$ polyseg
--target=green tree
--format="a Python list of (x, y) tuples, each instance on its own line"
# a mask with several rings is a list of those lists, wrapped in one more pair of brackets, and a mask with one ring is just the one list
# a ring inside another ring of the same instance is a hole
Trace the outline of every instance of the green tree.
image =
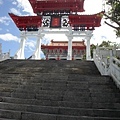
[(116, 34), (119, 38), (120, 36), (120, 0), (105, 0), (107, 1), (106, 4), (111, 7), (110, 8), (107, 12), (106, 11), (104, 15), (106, 16), (106, 19), (110, 19), (111, 23), (110, 23), (107, 21), (105, 21), (106, 24), (115, 29)]
[(110, 43), (112, 42), (108, 41), (104, 41), (98, 46), (101, 47), (110, 47), (111, 46)]
[(96, 45), (92, 44), (91, 45), (91, 56), (93, 59), (93, 50), (96, 49)]

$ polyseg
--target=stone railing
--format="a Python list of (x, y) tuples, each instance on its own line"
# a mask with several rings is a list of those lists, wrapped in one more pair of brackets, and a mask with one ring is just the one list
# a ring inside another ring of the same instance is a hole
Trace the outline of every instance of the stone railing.
[(97, 67), (101, 74), (102, 75), (107, 75), (112, 77), (118, 87), (120, 88), (120, 59), (118, 59), (120, 56), (120, 51), (115, 49), (115, 47), (111, 49), (112, 48), (100, 48), (98, 47), (94, 50), (93, 55), (94, 63), (95, 63)]
[(58, 55), (52, 54), (50, 55), (48, 55), (48, 59), (57, 59)]
[(117, 84), (116, 84), (120, 89), (120, 60), (116, 59), (118, 58), (113, 57), (111, 58), (110, 71), (111, 71), (110, 74), (114, 80)]
[(4, 61), (5, 60), (10, 59), (10, 52), (6, 52), (8, 53), (0, 53), (0, 61)]

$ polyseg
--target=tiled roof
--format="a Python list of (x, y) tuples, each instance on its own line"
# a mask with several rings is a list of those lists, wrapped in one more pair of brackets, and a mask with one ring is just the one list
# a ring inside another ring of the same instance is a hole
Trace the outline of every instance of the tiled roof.
[[(55, 41), (51, 40), (51, 43), (46, 46), (68, 46), (68, 41)], [(72, 44), (72, 46), (85, 46), (84, 41), (73, 41)]]

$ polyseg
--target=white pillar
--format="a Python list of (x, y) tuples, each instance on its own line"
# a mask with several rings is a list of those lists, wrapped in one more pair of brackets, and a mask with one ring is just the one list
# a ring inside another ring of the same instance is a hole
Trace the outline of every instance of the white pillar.
[(35, 52), (33, 54), (31, 59), (40, 60), (41, 59), (40, 55), (41, 51), (41, 41), (44, 35), (43, 34), (39, 34), (41, 35), (38, 35), (38, 39), (37, 39)]
[(87, 39), (87, 43), (86, 50), (86, 60), (90, 60), (91, 58), (90, 45), (90, 39)]
[(116, 48), (117, 50), (116, 45), (114, 45), (113, 50), (113, 56), (116, 56), (117, 54), (116, 50)]
[(87, 41), (85, 42), (87, 43), (86, 46), (86, 60), (91, 60), (91, 56), (90, 45), (90, 40), (93, 35), (92, 36), (92, 31), (87, 31), (86, 38)]
[(21, 36), (20, 46), (14, 57), (14, 59), (25, 59), (24, 52), (25, 45), (26, 37), (25, 33), (22, 33)]
[(73, 37), (74, 36), (70, 35), (66, 37), (68, 37), (68, 49), (67, 60), (72, 60), (72, 41)]

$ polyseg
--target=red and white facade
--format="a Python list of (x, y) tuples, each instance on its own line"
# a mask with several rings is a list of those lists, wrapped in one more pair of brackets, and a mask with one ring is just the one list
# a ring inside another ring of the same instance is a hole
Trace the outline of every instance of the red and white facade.
[[(47, 45), (43, 45), (42, 43), (41, 48), (46, 58), (46, 60), (52, 60), (50, 59), (55, 60), (67, 60), (68, 48), (68, 41), (55, 41), (51, 40), (51, 43)], [(72, 44), (72, 60), (79, 60), (77, 59), (81, 60), (83, 57), (83, 56), (86, 52), (86, 44), (85, 46), (84, 41), (73, 41)]]

